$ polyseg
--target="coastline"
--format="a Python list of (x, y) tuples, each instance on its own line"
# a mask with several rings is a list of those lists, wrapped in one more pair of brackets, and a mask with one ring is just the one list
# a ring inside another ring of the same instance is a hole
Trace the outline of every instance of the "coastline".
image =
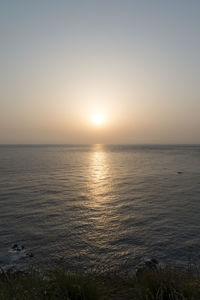
[(0, 299), (25, 299), (29, 300), (36, 299), (40, 299), (95, 300), (134, 300), (157, 299), (164, 300), (177, 299), (200, 300), (200, 275), (197, 266), (188, 265), (182, 268), (168, 265), (163, 267), (159, 266), (155, 259), (151, 259), (131, 275), (123, 273), (107, 273), (72, 271), (66, 269), (61, 265), (49, 269), (44, 271), (37, 269), (31, 268), (27, 271), (17, 271), (13, 269), (5, 271), (1, 268), (0, 277)]

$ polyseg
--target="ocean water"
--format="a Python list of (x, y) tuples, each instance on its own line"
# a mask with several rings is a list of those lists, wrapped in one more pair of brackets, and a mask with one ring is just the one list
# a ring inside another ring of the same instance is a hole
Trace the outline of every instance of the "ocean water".
[[(130, 270), (144, 257), (155, 256), (163, 263), (169, 263), (185, 264), (191, 260), (195, 263), (200, 264), (200, 146), (138, 146), (110, 146), (102, 145), (74, 146), (41, 146), (0, 146), (0, 266), (39, 264), (44, 266), (61, 261), (69, 268), (95, 269), (100, 268)], [(33, 253), (32, 259), (24, 253), (13, 253), (9, 250), (14, 243), (25, 246), (26, 253)]]

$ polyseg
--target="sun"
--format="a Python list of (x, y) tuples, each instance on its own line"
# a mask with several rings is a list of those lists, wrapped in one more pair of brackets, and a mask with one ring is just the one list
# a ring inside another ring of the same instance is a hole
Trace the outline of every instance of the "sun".
[(92, 122), (96, 125), (99, 125), (97, 126), (103, 125), (103, 124), (105, 121), (104, 116), (100, 113), (96, 113), (98, 114), (94, 114), (92, 118)]

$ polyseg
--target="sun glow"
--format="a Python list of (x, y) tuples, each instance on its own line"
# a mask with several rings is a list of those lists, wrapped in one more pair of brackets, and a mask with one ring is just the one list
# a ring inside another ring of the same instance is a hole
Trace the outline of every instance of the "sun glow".
[(104, 116), (100, 113), (95, 114), (92, 118), (92, 122), (96, 125), (100, 126), (101, 124), (102, 126), (105, 121)]

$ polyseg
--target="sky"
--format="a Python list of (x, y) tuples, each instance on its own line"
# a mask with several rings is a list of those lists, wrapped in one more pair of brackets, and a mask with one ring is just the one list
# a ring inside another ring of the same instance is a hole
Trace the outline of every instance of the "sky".
[[(0, 0), (0, 144), (83, 144), (94, 143), (117, 144), (147, 144), (200, 143), (200, 0), (192, 0), (80, 0)], [(102, 124), (94, 123), (96, 116), (101, 116)]]

